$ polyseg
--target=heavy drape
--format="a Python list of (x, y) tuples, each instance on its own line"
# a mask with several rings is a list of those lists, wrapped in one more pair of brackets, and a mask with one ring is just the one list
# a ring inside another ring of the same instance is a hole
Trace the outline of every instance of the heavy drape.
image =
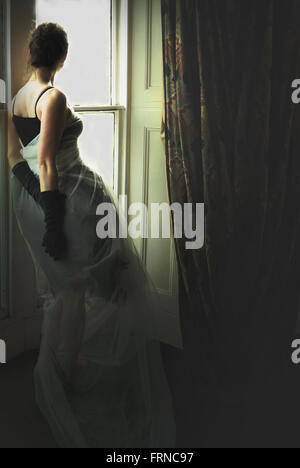
[[(296, 0), (162, 0), (165, 101), (165, 137), (168, 183), (171, 202), (205, 202), (205, 246), (202, 250), (188, 251), (181, 240), (176, 241), (181, 283), (181, 317), (185, 340), (185, 355), (180, 357), (185, 373), (184, 396), (191, 388), (197, 405), (203, 396), (203, 388), (209, 388), (209, 403), (214, 410), (217, 405), (234, 408), (237, 419), (256, 408), (258, 419), (268, 399), (268, 390), (282, 380), (283, 371), (290, 375), (291, 342), (295, 332), (299, 285), (300, 208), (300, 107), (292, 102), (292, 81), (300, 77), (300, 2)], [(193, 424), (194, 434), (196, 412), (190, 411), (188, 424)], [(238, 423), (233, 437), (242, 431)], [(275, 396), (270, 411), (278, 402)], [(288, 390), (285, 386), (282, 390), (286, 398)]]

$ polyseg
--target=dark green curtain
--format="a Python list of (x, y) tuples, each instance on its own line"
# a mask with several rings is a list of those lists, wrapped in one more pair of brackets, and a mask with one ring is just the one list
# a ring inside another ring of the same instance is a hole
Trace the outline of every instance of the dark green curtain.
[(291, 343), (294, 337), (298, 303), (300, 276), (299, 268), (300, 224), (300, 107), (292, 103), (292, 81), (300, 76), (300, 0), (162, 0), (165, 101), (165, 134), (168, 183), (171, 202), (204, 202), (206, 212), (205, 247), (197, 251), (185, 250), (183, 240), (175, 241), (180, 273), (181, 318), (184, 336), (185, 351), (183, 368), (186, 381), (185, 391), (192, 389), (195, 401), (203, 397), (203, 380), (211, 395), (211, 406), (215, 408), (217, 399), (228, 406), (231, 398), (236, 402), (236, 417), (256, 407), (258, 422), (262, 418), (261, 409), (268, 405), (271, 413), (278, 402), (279, 395), (268, 399), (269, 391), (284, 380), (287, 386), (280, 386), (280, 391), (287, 398), (293, 372), (291, 368)]

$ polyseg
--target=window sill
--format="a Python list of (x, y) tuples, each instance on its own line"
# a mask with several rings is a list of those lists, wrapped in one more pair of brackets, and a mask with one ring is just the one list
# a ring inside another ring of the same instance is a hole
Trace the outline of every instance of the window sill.
[(73, 110), (76, 112), (101, 111), (124, 111), (127, 109), (123, 106), (116, 105), (112, 105), (110, 106), (73, 106)]

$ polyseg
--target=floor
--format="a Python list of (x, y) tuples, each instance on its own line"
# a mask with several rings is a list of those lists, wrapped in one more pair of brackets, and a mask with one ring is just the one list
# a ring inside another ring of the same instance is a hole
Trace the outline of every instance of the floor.
[[(293, 369), (293, 372), (279, 373), (276, 386), (272, 381), (269, 387), (264, 385), (249, 393), (246, 405), (250, 414), (246, 415), (247, 425), (242, 424), (238, 403), (238, 392), (233, 388), (228, 391), (227, 405), (223, 406), (222, 417), (218, 417), (217, 398), (202, 391), (201, 396), (197, 391), (194, 399), (198, 404), (191, 404), (193, 396), (182, 373), (184, 391), (180, 392), (178, 379), (174, 386), (180, 394), (180, 403), (177, 409), (178, 435), (178, 447), (233, 448), (299, 448), (300, 444), (299, 439), (300, 406), (299, 401), (300, 379), (297, 371)], [(34, 394), (33, 371), (37, 358), (36, 352), (27, 354), (6, 365), (0, 365), (0, 448), (58, 448), (45, 421), (35, 403)], [(178, 358), (175, 363), (178, 367)]]
[(37, 357), (36, 352), (31, 352), (5, 365), (0, 365), (0, 448), (58, 448), (54, 440), (48, 427), (35, 403), (34, 392), (33, 371)]

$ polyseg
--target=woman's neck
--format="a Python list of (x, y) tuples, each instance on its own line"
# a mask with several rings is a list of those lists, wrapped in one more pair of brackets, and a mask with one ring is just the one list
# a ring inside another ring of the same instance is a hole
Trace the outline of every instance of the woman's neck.
[(29, 80), (29, 82), (36, 82), (41, 85), (53, 85), (56, 72), (57, 71), (52, 71), (44, 67), (43, 67), (36, 69), (32, 74)]

